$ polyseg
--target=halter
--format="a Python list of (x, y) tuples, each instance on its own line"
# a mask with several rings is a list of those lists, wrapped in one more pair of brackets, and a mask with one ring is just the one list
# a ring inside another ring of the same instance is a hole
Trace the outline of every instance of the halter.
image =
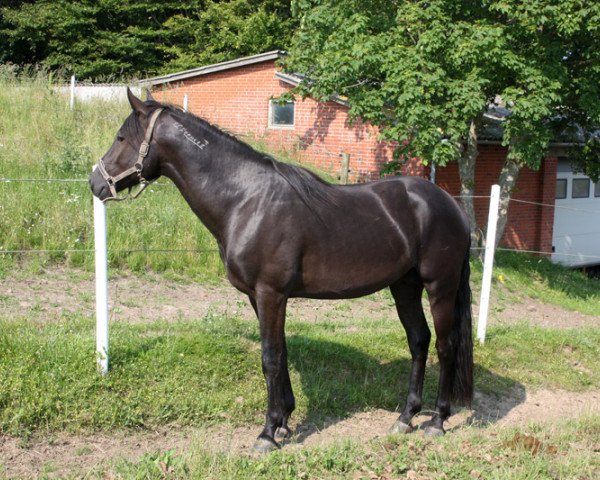
[[(137, 160), (134, 165), (116, 176), (108, 175), (102, 158), (98, 162), (97, 167), (102, 176), (107, 183), (111, 192), (111, 196), (104, 199), (103, 202), (112, 201), (121, 201), (129, 198), (133, 199), (137, 198), (152, 181), (148, 181), (142, 176), (143, 162), (149, 151), (149, 145), (152, 138), (154, 127), (158, 117), (164, 108), (159, 108), (153, 112), (148, 126), (145, 133), (145, 137), (140, 146)], [(123, 198), (119, 198), (116, 189), (116, 184), (121, 180), (128, 177), (133, 174), (136, 174), (138, 178), (141, 188), (133, 195), (131, 195), (131, 186), (129, 189), (129, 194)]]

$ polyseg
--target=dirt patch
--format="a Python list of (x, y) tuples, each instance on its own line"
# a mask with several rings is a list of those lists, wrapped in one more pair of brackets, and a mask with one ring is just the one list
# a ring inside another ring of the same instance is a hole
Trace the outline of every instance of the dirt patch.
[(525, 322), (537, 326), (547, 328), (557, 328), (561, 329), (565, 328), (600, 327), (600, 317), (564, 309), (558, 306), (544, 303), (534, 299), (528, 298), (522, 298), (520, 302), (507, 305), (490, 315), (491, 321), (496, 321), (500, 324), (507, 325)]
[[(246, 297), (225, 282), (215, 285), (176, 282), (155, 274), (149, 274), (142, 276), (122, 276), (111, 279), (109, 283), (110, 318), (114, 321), (139, 323), (144, 322), (193, 319), (203, 318), (210, 313), (237, 316), (248, 319), (254, 319), (255, 315)], [(7, 278), (0, 281), (0, 313), (9, 318), (26, 317), (33, 320), (50, 321), (74, 314), (93, 316), (95, 311), (94, 296), (94, 279), (92, 273), (69, 269), (53, 269), (31, 278)], [(379, 293), (364, 298), (348, 300), (330, 301), (303, 299), (290, 299), (288, 307), (289, 319), (313, 322), (334, 319), (338, 322), (347, 322), (350, 333), (356, 329), (352, 324), (353, 318), (386, 319), (398, 321), (393, 302), (387, 293)], [(600, 317), (583, 314), (527, 298), (522, 299), (517, 303), (496, 299), (493, 294), (491, 303), (489, 325), (504, 325), (522, 322), (547, 328), (578, 328), (588, 326), (600, 326)], [(474, 319), (479, 309), (474, 305)]]
[[(164, 428), (154, 432), (121, 432), (109, 435), (78, 436), (61, 433), (52, 438), (33, 440), (24, 446), (19, 439), (0, 435), (0, 463), (4, 468), (7, 476), (29, 478), (44, 474), (51, 478), (65, 475), (81, 476), (119, 458), (136, 461), (146, 454), (174, 450), (176, 455), (183, 455), (196, 448), (217, 452), (253, 455), (251, 448), (260, 429), (260, 425), (239, 427), (222, 425), (208, 428)], [(481, 428), (483, 432), (496, 433), (499, 428), (524, 427), (530, 423), (550, 423), (592, 414), (600, 415), (600, 391), (576, 393), (561, 391), (542, 390), (535, 392), (516, 391), (501, 398), (476, 393), (473, 411), (464, 410), (451, 417), (445, 427), (451, 434), (457, 434), (465, 426)], [(321, 428), (309, 423), (294, 425), (295, 435), (282, 447), (289, 450), (306, 447), (323, 447), (340, 440), (350, 440), (364, 442), (384, 437), (398, 416), (397, 412), (379, 409), (368, 412), (360, 412), (346, 419), (329, 419)], [(413, 420), (417, 426), (428, 419), (428, 415), (421, 415)], [(410, 435), (423, 435), (418, 429)]]
[(125, 459), (137, 460), (145, 454), (172, 449), (180, 453), (189, 450), (193, 433), (190, 429), (165, 429), (155, 432), (121, 433), (112, 435), (100, 434), (91, 436), (78, 436), (61, 433), (50, 439), (33, 440), (24, 445), (21, 440), (10, 437), (0, 437), (0, 465), (4, 466), (7, 477), (33, 478), (45, 473), (50, 477), (59, 477), (67, 475), (74, 477), (80, 477), (100, 466), (108, 460)]

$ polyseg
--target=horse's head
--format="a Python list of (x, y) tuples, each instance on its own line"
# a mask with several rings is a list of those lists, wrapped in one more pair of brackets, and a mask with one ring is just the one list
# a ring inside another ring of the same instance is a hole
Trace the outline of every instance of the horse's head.
[(162, 108), (158, 107), (156, 102), (143, 102), (127, 88), (127, 95), (133, 111), (120, 128), (111, 147), (99, 161), (90, 177), (90, 184), (93, 194), (103, 201), (118, 200), (117, 192), (139, 184), (143, 187), (135, 196), (139, 195), (146, 186), (160, 175), (157, 149), (152, 141), (155, 125)]

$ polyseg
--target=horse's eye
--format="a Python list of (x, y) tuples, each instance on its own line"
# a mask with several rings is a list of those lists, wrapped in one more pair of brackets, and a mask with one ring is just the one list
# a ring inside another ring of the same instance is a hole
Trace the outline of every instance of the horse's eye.
[(117, 135), (117, 139), (120, 143), (121, 142), (124, 140), (124, 137), (121, 135)]

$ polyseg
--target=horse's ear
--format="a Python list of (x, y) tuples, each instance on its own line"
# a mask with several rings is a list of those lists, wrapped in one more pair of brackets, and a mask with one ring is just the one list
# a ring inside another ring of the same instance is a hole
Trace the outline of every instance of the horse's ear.
[(135, 96), (129, 88), (127, 88), (127, 96), (130, 104), (132, 108), (136, 113), (147, 114), (148, 110), (148, 108), (144, 103), (144, 102)]
[(153, 97), (151, 92), (149, 88), (147, 88), (145, 89), (146, 95), (146, 100), (155, 101), (156, 101), (154, 97)]

